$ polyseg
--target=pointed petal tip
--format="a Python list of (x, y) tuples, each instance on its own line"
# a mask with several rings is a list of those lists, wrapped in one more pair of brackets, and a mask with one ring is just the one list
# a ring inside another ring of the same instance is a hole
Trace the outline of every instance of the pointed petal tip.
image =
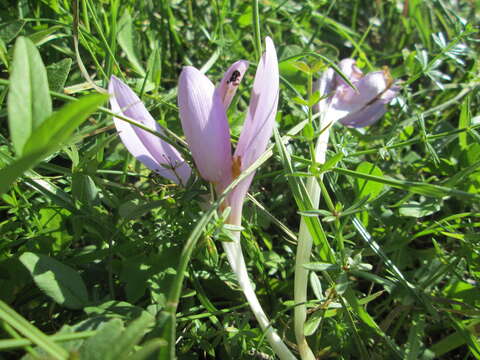
[(228, 68), (219, 84), (218, 85), (215, 92), (221, 98), (226, 111), (227, 110), (242, 80), (249, 66), (249, 62), (245, 60), (239, 60), (234, 63)]
[(198, 69), (193, 66), (188, 65), (183, 67), (181, 72), (180, 76), (188, 76), (203, 75)]

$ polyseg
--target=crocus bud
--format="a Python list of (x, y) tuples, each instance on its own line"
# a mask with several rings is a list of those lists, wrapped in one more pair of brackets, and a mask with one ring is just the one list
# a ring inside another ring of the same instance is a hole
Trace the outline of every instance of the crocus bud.
[[(191, 174), (191, 169), (181, 156), (179, 152), (172, 146), (159, 137), (144, 130), (121, 119), (113, 117), (114, 123), (121, 139), (123, 143), (132, 155), (150, 169), (156, 172), (160, 175), (178, 184), (182, 185), (186, 184)], [(153, 118), (147, 110), (142, 102), (138, 97), (129, 87), (116, 77), (112, 75), (109, 85), (110, 103), (113, 112), (121, 116), (129, 118), (163, 135), (164, 131)]]
[(356, 91), (348, 85), (343, 79), (330, 68), (325, 71), (320, 79), (317, 83), (317, 88), (322, 96), (331, 95), (318, 104), (317, 110), (324, 112), (325, 119), (324, 123), (329, 123), (339, 121), (344, 125), (350, 127), (363, 127), (371, 125), (380, 119), (386, 111), (386, 105), (398, 94), (400, 87), (395, 83), (387, 69), (373, 72), (364, 75), (361, 70), (357, 68), (355, 61), (352, 59), (345, 59), (340, 62), (339, 66), (342, 71), (357, 89)]

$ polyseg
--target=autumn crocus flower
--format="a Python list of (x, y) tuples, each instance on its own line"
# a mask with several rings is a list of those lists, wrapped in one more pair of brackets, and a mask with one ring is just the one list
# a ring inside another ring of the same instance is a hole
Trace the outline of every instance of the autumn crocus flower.
[[(226, 112), (248, 67), (248, 62), (241, 60), (234, 63), (226, 72), (217, 87), (204, 75), (194, 67), (188, 66), (183, 69), (180, 76), (178, 88), (178, 101), (180, 117), (185, 136), (198, 172), (203, 179), (213, 184), (218, 195), (243, 171), (251, 166), (265, 150), (272, 133), (277, 109), (279, 90), (279, 80), (278, 63), (273, 41), (267, 36), (266, 41), (266, 50), (258, 64), (246, 118), (242, 132), (233, 155)], [(148, 167), (175, 182), (185, 184), (190, 174), (190, 170), (173, 147), (159, 140), (154, 143), (149, 133), (120, 120), (114, 120), (126, 148)], [(257, 298), (248, 275), (240, 243), (240, 231), (232, 231), (235, 241), (222, 243), (231, 266), (254, 314), (274, 351), (282, 359), (291, 360), (295, 358), (272, 327)], [(111, 104), (114, 111), (125, 115), (153, 129), (161, 130), (154, 122), (138, 98), (122, 83), (116, 78), (112, 78), (110, 86), (112, 95)], [(243, 202), (254, 175), (253, 172), (239, 183), (228, 196), (224, 204), (224, 208), (229, 206), (231, 210), (228, 223), (240, 226)], [(183, 171), (180, 177), (170, 169), (171, 163)], [(167, 166), (159, 160), (169, 158)]]
[(332, 123), (338, 121), (344, 125), (350, 127), (363, 127), (371, 125), (380, 119), (386, 113), (386, 105), (398, 94), (400, 87), (395, 83), (387, 69), (371, 72), (366, 75), (356, 66), (355, 60), (351, 59), (345, 59), (340, 62), (339, 67), (344, 74), (357, 89), (354, 89), (344, 81), (342, 77), (336, 73), (331, 67), (325, 71), (317, 83), (317, 88), (322, 96), (330, 95), (320, 102), (317, 108), (324, 114), (326, 123)]

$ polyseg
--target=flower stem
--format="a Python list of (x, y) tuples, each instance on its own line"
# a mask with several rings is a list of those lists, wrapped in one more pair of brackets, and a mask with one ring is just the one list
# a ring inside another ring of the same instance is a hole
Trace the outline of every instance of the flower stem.
[[(295, 268), (294, 287), (294, 301), (296, 305), (294, 311), (295, 334), (298, 348), (302, 360), (315, 360), (315, 357), (306, 340), (304, 332), (304, 326), (307, 315), (307, 308), (306, 304), (307, 300), (308, 270), (302, 266), (309, 262), (311, 254), (313, 241), (305, 221), (302, 216), (300, 227), (297, 248)], [(319, 163), (325, 163), (328, 142), (330, 129), (328, 128), (322, 132), (318, 138), (314, 154), (314, 159)], [(316, 178), (312, 176), (307, 181), (307, 190), (314, 208), (318, 207), (320, 199), (321, 190)], [(321, 127), (331, 126), (321, 121)]]
[[(232, 231), (236, 241), (230, 242), (223, 242), (223, 246), (232, 269), (253, 313), (273, 350), (281, 360), (296, 360), (296, 358), (291, 352), (282, 340), (276, 331), (271, 325), (256, 295), (251, 282), (249, 278), (240, 242), (241, 231)], [(233, 205), (231, 220), (231, 225), (241, 225), (241, 204), (240, 209), (236, 209)]]

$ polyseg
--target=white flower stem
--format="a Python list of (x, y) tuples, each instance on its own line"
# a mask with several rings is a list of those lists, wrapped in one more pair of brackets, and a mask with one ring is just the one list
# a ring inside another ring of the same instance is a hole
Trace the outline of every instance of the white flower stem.
[[(306, 304), (307, 300), (308, 270), (302, 266), (310, 261), (312, 246), (312, 238), (303, 217), (302, 217), (300, 225), (297, 247), (294, 283), (294, 301), (296, 305), (294, 311), (294, 321), (295, 333), (298, 349), (302, 360), (315, 360), (315, 357), (307, 342), (304, 332), (304, 327), (307, 316), (307, 308)], [(327, 149), (330, 129), (330, 124), (324, 124), (321, 121), (321, 128), (328, 126), (320, 135), (317, 141), (315, 152), (315, 160), (319, 163), (325, 163)], [(316, 178), (310, 176), (307, 182), (307, 190), (314, 208), (318, 208), (321, 191)]]
[[(296, 358), (291, 352), (271, 325), (256, 295), (251, 282), (249, 278), (240, 242), (240, 231), (231, 231), (235, 238), (235, 241), (231, 242), (223, 242), (223, 246), (232, 269), (236, 275), (239, 284), (247, 300), (252, 311), (265, 335), (266, 338), (273, 350), (281, 360), (296, 360)], [(239, 217), (238, 214), (232, 214), (232, 217), (236, 223), (231, 225), (240, 225), (241, 220), (239, 221), (235, 219), (241, 219), (241, 208)]]

